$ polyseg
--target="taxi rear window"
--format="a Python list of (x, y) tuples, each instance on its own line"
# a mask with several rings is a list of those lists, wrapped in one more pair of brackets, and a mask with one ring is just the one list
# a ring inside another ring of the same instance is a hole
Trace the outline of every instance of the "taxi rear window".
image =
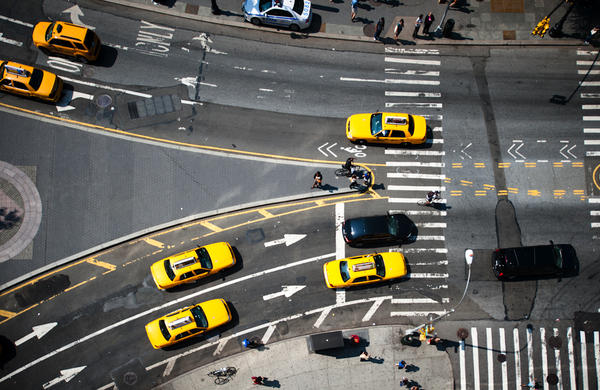
[(43, 73), (40, 69), (34, 68), (31, 74), (29, 85), (36, 91), (38, 90), (41, 85), (43, 77)]

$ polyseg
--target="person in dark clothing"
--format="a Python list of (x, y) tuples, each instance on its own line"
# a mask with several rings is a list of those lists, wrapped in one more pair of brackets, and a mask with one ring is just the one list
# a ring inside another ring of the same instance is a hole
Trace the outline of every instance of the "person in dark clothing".
[(435, 18), (432, 12), (430, 12), (425, 18), (423, 22), (423, 34), (427, 35), (428, 33), (429, 35), (429, 30), (432, 24), (435, 20)]
[(375, 35), (374, 36), (374, 40), (378, 41), (380, 38), (381, 33), (382, 33), (385, 26), (385, 20), (382, 16), (378, 22), (377, 22)]

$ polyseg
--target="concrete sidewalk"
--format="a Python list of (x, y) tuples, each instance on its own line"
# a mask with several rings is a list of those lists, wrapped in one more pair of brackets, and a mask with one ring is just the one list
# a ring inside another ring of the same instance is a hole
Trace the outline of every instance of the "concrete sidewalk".
[[(453, 373), (449, 357), (442, 346), (433, 346), (424, 342), (417, 346), (404, 346), (400, 341), (406, 327), (396, 326), (376, 326), (342, 331), (347, 346), (318, 353), (311, 352), (310, 335), (290, 339), (236, 354), (188, 372), (156, 388), (162, 390), (197, 390), (215, 387), (214, 379), (206, 374), (211, 371), (232, 366), (237, 369), (237, 374), (227, 383), (221, 386), (222, 389), (249, 389), (254, 388), (251, 378), (255, 376), (266, 377), (265, 387), (283, 388), (287, 390), (306, 389), (325, 389), (338, 390), (361, 389), (394, 390), (401, 389), (400, 382), (405, 376), (409, 381), (409, 388), (416, 385), (420, 389), (450, 390), (454, 388)], [(350, 347), (348, 340), (354, 333), (362, 339), (359, 346)], [(399, 369), (394, 365), (403, 359), (412, 366), (409, 371)], [(371, 354), (371, 361), (363, 362), (358, 357), (364, 349)]]
[[(386, 21), (381, 43), (397, 45), (502, 45), (583, 45), (583, 40), (600, 16), (600, 4), (585, 8), (581, 5), (575, 8), (564, 23), (562, 38), (551, 38), (547, 33), (543, 38), (531, 33), (541, 20), (550, 14), (550, 27), (556, 25), (567, 12), (569, 3), (550, 0), (527, 1), (523, 0), (457, 0), (455, 6), (449, 7), (450, 2), (440, 3), (436, 0), (390, 0), (386, 1), (366, 0), (359, 1), (357, 20), (352, 22), (350, 16), (351, 11), (350, 0), (313, 0), (313, 21), (311, 27), (298, 33), (293, 33), (287, 29), (264, 26), (258, 27), (244, 21), (240, 0), (216, 0), (222, 14), (217, 16), (212, 14), (209, 0), (160, 0), (166, 5), (154, 4), (152, 0), (102, 0), (106, 2), (189, 19), (248, 29), (261, 30), (277, 34), (299, 34), (323, 38), (372, 42), (376, 22), (383, 16)], [(426, 15), (432, 11), (435, 18), (428, 35), (420, 34), (417, 40), (412, 38), (415, 19), (421, 14)], [(434, 33), (438, 26), (443, 27), (450, 18), (455, 22), (450, 38), (437, 37)], [(393, 40), (394, 28), (399, 19), (404, 19), (405, 25), (398, 44)], [(447, 15), (442, 26), (443, 16), (447, 9)]]

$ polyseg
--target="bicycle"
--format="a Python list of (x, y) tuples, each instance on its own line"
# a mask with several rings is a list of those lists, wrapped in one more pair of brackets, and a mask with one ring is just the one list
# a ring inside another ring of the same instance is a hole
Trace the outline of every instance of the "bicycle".
[[(336, 176), (339, 176), (350, 177), (352, 173), (351, 174), (351, 170), (344, 168), (340, 168), (342, 169), (338, 169), (334, 172)], [(358, 176), (361, 176), (360, 171), (360, 167), (358, 166), (353, 165), (351, 169), (353, 168), (354, 170), (354, 172), (352, 172)]]
[[(444, 203), (444, 199), (443, 199), (440, 197), (436, 197), (429, 201), (426, 197), (423, 201), (423, 199), (417, 201), (417, 205), (422, 206), (429, 206), (435, 204), (439, 204)], [(436, 195), (439, 196), (439, 195), (440, 194)]]
[(220, 385), (224, 384), (229, 382), (229, 379), (234, 376), (237, 372), (237, 369), (234, 367), (223, 367), (223, 368), (210, 372), (207, 375), (211, 377), (215, 377), (215, 381), (214, 379), (215, 384)]

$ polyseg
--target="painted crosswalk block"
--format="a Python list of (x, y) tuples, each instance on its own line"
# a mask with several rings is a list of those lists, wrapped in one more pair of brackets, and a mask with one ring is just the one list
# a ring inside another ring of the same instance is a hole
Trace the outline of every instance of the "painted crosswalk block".
[(593, 340), (588, 340), (589, 336), (583, 331), (577, 332), (571, 327), (553, 328), (535, 328), (531, 326), (524, 328), (515, 328), (511, 329), (487, 327), (483, 329), (471, 327), (467, 338), (461, 341), (458, 348), (459, 370), (460, 374), (457, 388), (461, 390), (521, 389), (525, 385), (534, 381), (538, 383), (538, 388), (546, 390), (555, 389), (581, 389), (588, 390), (600, 388), (600, 340), (598, 331), (591, 332)]

